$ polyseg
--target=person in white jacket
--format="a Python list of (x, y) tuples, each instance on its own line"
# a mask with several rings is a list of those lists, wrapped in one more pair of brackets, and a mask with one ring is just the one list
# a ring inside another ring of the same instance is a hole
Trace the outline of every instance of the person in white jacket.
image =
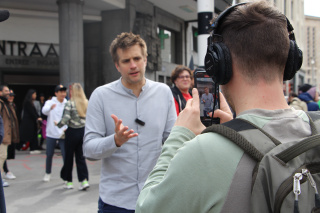
[(46, 137), (46, 171), (44, 176), (43, 181), (48, 182), (50, 181), (51, 170), (52, 166), (52, 160), (56, 144), (58, 141), (62, 155), (64, 161), (65, 155), (65, 146), (64, 133), (67, 128), (66, 125), (60, 128), (57, 127), (54, 123), (54, 121), (59, 121), (62, 116), (65, 104), (67, 101), (65, 98), (67, 93), (66, 92), (67, 88), (62, 85), (57, 85), (55, 89), (55, 96), (50, 100), (46, 101), (42, 109), (43, 114), (47, 115)]

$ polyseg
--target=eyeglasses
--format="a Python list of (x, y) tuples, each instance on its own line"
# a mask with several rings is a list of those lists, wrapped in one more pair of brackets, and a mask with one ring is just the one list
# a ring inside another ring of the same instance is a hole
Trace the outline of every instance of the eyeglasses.
[(185, 79), (183, 78), (190, 79), (190, 75), (186, 75), (182, 76), (178, 76), (179, 79)]

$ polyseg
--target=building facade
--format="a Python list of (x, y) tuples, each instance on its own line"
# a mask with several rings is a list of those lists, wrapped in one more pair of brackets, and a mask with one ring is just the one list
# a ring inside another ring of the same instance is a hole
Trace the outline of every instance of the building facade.
[[(61, 83), (68, 86), (73, 82), (80, 82), (84, 87), (88, 97), (96, 87), (117, 79), (121, 76), (115, 68), (108, 50), (110, 44), (115, 37), (122, 32), (132, 32), (140, 35), (147, 43), (148, 49), (147, 78), (169, 84), (171, 71), (178, 64), (188, 65), (192, 57), (197, 66), (197, 44), (196, 40), (197, 32), (197, 1), (193, 0), (108, 0), (8, 0), (0, 0), (0, 9), (10, 11), (10, 17), (7, 21), (0, 23), (0, 84), (6, 84), (16, 92), (17, 105), (20, 106), (28, 88), (35, 88), (39, 93), (43, 92), (47, 97), (53, 95), (53, 86)], [(210, 9), (219, 12), (230, 5), (233, 1), (215, 0), (215, 7)]]
[[(148, 59), (146, 75), (149, 79), (170, 84), (170, 78), (171, 72), (177, 64), (196, 67), (200, 64), (198, 42), (197, 38), (198, 32), (198, 18), (197, 9), (199, 2), (207, 0), (109, 0), (0, 0), (0, 10), (8, 9), (11, 15), (7, 21), (0, 23), (0, 84), (6, 84), (15, 91), (17, 104), (20, 105), (28, 88), (35, 88), (39, 93), (43, 92), (47, 97), (53, 94), (54, 85), (61, 83), (69, 86), (73, 82), (80, 82), (84, 87), (88, 97), (96, 87), (117, 79), (121, 76), (115, 68), (108, 50), (110, 44), (115, 37), (122, 32), (132, 32), (140, 35), (147, 42), (148, 50)], [(304, 29), (303, 0), (274, 0), (273, 2), (288, 18), (294, 27), (297, 42), (300, 48), (305, 52), (304, 37)], [(308, 69), (304, 63), (301, 69), (294, 79), (285, 85), (287, 90), (296, 88), (305, 78), (305, 74)], [(221, 0), (214, 0), (213, 7), (208, 9), (218, 14), (231, 4), (243, 1)]]
[(320, 81), (319, 83), (320, 75), (319, 71), (320, 69), (320, 55), (319, 51), (320, 47), (320, 17), (306, 16), (305, 19), (305, 45), (304, 60), (304, 64), (306, 68), (306, 83), (308, 83), (316, 86), (319, 91), (320, 85)]

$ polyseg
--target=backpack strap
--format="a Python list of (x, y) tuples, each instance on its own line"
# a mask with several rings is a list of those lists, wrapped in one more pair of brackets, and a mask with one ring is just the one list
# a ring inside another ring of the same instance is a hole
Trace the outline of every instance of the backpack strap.
[(312, 135), (314, 135), (320, 132), (320, 113), (317, 111), (308, 111), (310, 112), (305, 112), (307, 115), (309, 119), (312, 132)]
[[(265, 132), (255, 125), (248, 121), (241, 119), (234, 119), (221, 125), (217, 124), (212, 125), (206, 128), (202, 133), (213, 132), (217, 133), (227, 138), (240, 147), (246, 153), (256, 161), (260, 162), (264, 155), (273, 148), (277, 145), (282, 143), (277, 140)], [(260, 140), (256, 140), (257, 137)]]
[(318, 146), (320, 146), (320, 134), (316, 134), (318, 135), (313, 135), (309, 137), (306, 138), (300, 142), (288, 148), (276, 155), (275, 155), (281, 162), (285, 164), (294, 158), (307, 151)]
[[(227, 138), (236, 144), (255, 160), (260, 162), (264, 155), (277, 145), (282, 143), (276, 139), (265, 131), (249, 121), (242, 119), (237, 118), (230, 121), (220, 125), (216, 124), (210, 126), (205, 129), (202, 133), (213, 132), (217, 133)], [(312, 136), (306, 138), (300, 142), (296, 144), (276, 155), (276, 156), (281, 162), (285, 164), (294, 158), (307, 151), (315, 147), (320, 146), (320, 134), (316, 134), (320, 131), (320, 113), (314, 112), (309, 112), (305, 114), (307, 114), (309, 118), (312, 132)], [(259, 138), (259, 140), (255, 139)]]

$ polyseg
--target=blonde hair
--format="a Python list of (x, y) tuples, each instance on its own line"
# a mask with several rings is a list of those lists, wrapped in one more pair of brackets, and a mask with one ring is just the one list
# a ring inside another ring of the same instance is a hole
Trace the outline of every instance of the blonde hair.
[(78, 113), (80, 117), (86, 117), (86, 113), (88, 104), (88, 100), (85, 95), (82, 87), (81, 84), (77, 83), (73, 83), (71, 89), (71, 101), (74, 101), (75, 103), (76, 108)]

